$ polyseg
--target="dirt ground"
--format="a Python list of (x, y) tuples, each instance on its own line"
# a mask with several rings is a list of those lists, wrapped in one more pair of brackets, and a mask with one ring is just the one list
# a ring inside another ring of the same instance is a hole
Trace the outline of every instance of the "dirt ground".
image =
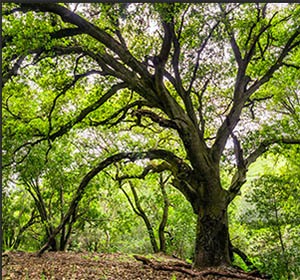
[[(124, 254), (79, 253), (65, 252), (50, 252), (44, 253), (41, 257), (37, 257), (35, 253), (15, 252), (9, 252), (4, 255), (2, 259), (2, 279), (7, 280), (28, 280), (34, 279), (42, 280), (47, 279), (52, 280), (86, 280), (90, 279), (97, 280), (184, 280), (191, 279), (198, 280), (203, 279), (207, 280), (243, 279), (260, 279), (252, 276), (243, 278), (229, 277), (218, 275), (192, 276), (184, 272), (159, 270), (152, 268), (148, 265), (136, 260), (133, 256)], [(178, 260), (159, 255), (155, 258), (155, 262), (170, 267)], [(190, 269), (191, 272), (196, 271)]]

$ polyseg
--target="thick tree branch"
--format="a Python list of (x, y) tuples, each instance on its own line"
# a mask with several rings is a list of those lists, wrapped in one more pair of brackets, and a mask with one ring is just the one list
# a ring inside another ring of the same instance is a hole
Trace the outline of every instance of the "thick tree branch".
[(17, 12), (26, 12), (29, 10), (25, 8), (21, 8), (17, 7), (19, 8), (14, 8), (10, 10), (3, 10), (2, 12), (2, 16), (7, 16)]
[(219, 160), (222, 153), (226, 144), (228, 138), (237, 124), (238, 123), (241, 112), (244, 105), (244, 102), (245, 101), (241, 100), (237, 102), (233, 102), (233, 105), (229, 113), (225, 118), (225, 119), (220, 127), (217, 132), (216, 139), (212, 147), (212, 155), (214, 159), (218, 161)]
[(177, 126), (175, 122), (171, 120), (166, 119), (162, 117), (161, 117), (152, 111), (144, 109), (138, 109), (133, 112), (133, 116), (137, 116), (139, 118), (143, 117), (141, 116), (148, 117), (154, 122), (157, 123), (162, 127), (165, 127), (170, 128), (177, 129)]
[(231, 134), (231, 138), (232, 136), (234, 146), (234, 150), (236, 161), (236, 162), (238, 169), (245, 169), (245, 164), (243, 155), (243, 151), (240, 144), (239, 140), (238, 140), (237, 136), (232, 133)]
[(255, 150), (249, 155), (245, 161), (247, 167), (249, 166), (256, 161), (256, 159), (266, 152), (267, 152), (270, 146), (274, 144), (286, 144), (295, 145), (300, 144), (300, 138), (290, 138), (282, 137), (275, 139), (267, 140), (263, 142), (258, 146), (256, 150)]
[(164, 162), (158, 165), (151, 164), (145, 167), (141, 174), (135, 175), (127, 175), (117, 176), (116, 179), (118, 181), (122, 181), (128, 179), (143, 179), (150, 173), (160, 173), (167, 170), (171, 171), (175, 169), (173, 168), (178, 168), (177, 166), (173, 167), (169, 163), (164, 161)]
[(160, 67), (163, 68), (164, 68), (169, 56), (172, 44), (173, 34), (172, 30), (174, 29), (174, 25), (173, 20), (169, 22), (162, 21), (162, 23), (164, 30), (164, 36), (163, 41), (160, 52), (158, 57), (159, 59)]
[(179, 60), (181, 49), (179, 41), (179, 38), (177, 38), (174, 27), (174, 23), (171, 27), (172, 38), (173, 40), (174, 51), (172, 59), (172, 62), (173, 70), (175, 74), (176, 87), (179, 95), (182, 96), (186, 93), (185, 92), (182, 85), (182, 82), (180, 74), (179, 65)]
[(91, 58), (98, 63), (102, 70), (102, 75), (110, 75), (120, 79), (134, 85), (136, 82), (134, 73), (131, 71), (121, 63), (117, 61), (114, 57), (110, 55), (106, 52), (99, 54), (94, 52), (90, 50), (87, 50), (79, 46), (57, 47), (57, 45), (50, 50), (56, 53), (54, 54), (61, 55), (76, 54), (85, 55)]
[(149, 74), (146, 67), (140, 62), (135, 59), (123, 45), (118, 42), (111, 36), (103, 30), (87, 21), (80, 16), (76, 14), (68, 9), (58, 4), (50, 3), (42, 3), (44, 4), (36, 3), (23, 3), (19, 5), (24, 8), (46, 12), (54, 13), (60, 16), (64, 22), (70, 23), (75, 25), (82, 30), (82, 32), (87, 34), (94, 38), (103, 44), (117, 54), (122, 60), (126, 64), (132, 69), (139, 73), (142, 77), (150, 78)]
[(172, 42), (172, 27), (173, 23), (171, 22), (166, 22), (162, 19), (162, 25), (164, 29), (164, 36), (163, 41), (159, 55), (153, 58), (153, 62), (155, 69), (154, 79), (155, 83), (155, 89), (159, 96), (160, 95), (165, 95), (165, 90), (163, 80), (164, 69), (170, 53)]
[(195, 93), (197, 96), (199, 106), (198, 108), (198, 112), (200, 123), (200, 129), (201, 137), (203, 138), (205, 130), (205, 119), (203, 113), (203, 96), (212, 78), (212, 76), (210, 76), (204, 83), (204, 84), (200, 91)]
[(54, 39), (59, 39), (67, 37), (71, 37), (77, 35), (83, 34), (85, 32), (79, 28), (64, 28), (66, 29), (61, 29), (57, 31), (50, 33), (50, 37)]

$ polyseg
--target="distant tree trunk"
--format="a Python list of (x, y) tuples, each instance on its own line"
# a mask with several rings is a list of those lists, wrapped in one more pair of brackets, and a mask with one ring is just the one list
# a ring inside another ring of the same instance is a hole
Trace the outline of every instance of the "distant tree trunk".
[(24, 181), (27, 191), (29, 192), (33, 199), (35, 203), (35, 205), (40, 215), (40, 217), (41, 221), (44, 226), (45, 230), (45, 239), (49, 239), (49, 246), (51, 251), (57, 251), (57, 243), (55, 239), (56, 238), (50, 238), (53, 232), (53, 227), (50, 221), (49, 213), (48, 213), (46, 205), (39, 186), (38, 181), (36, 178), (31, 180), (26, 180), (28, 179), (23, 178), (23, 183)]
[(154, 231), (152, 226), (145, 212), (141, 206), (140, 203), (137, 193), (132, 183), (129, 181), (130, 186), (134, 199), (135, 206), (128, 195), (124, 189), (125, 188), (120, 187), (123, 192), (125, 195), (133, 210), (136, 214), (142, 218), (146, 226), (147, 230), (150, 240), (151, 245), (154, 253), (160, 252), (159, 251), (159, 250), (157, 242), (155, 238)]
[[(66, 227), (65, 225), (62, 229), (61, 235), (60, 238), (59, 250), (61, 251), (65, 251), (66, 250), (66, 246), (67, 246), (70, 235), (70, 230), (68, 229), (66, 233)], [(69, 229), (71, 226), (72, 225), (69, 225)]]
[(283, 262), (285, 267), (286, 275), (288, 280), (292, 279), (290, 273), (289, 263), (287, 257), (285, 249), (285, 247), (281, 230), (278, 211), (280, 210), (278, 206), (277, 205), (277, 201), (275, 193), (273, 193), (273, 207), (275, 215), (276, 223), (277, 234), (279, 239), (281, 250), (282, 253), (281, 254), (283, 258)]
[(163, 210), (163, 214), (162, 219), (159, 226), (159, 236), (160, 246), (159, 250), (162, 252), (166, 252), (166, 247), (165, 232), (165, 228), (168, 218), (169, 202), (167, 194), (165, 187), (165, 184), (168, 179), (168, 178), (165, 180), (164, 181), (161, 173), (160, 175), (160, 186), (163, 197), (164, 205)]
[[(72, 229), (73, 226), (76, 221), (77, 217), (77, 212), (76, 209), (66, 225), (64, 226), (63, 226), (60, 239), (60, 245), (59, 250), (61, 251), (65, 251), (69, 240), (71, 235)], [(62, 218), (63, 220), (63, 215)]]
[(60, 251), (64, 251), (66, 247), (65, 232), (65, 227), (63, 227), (61, 233), (60, 240), (60, 244), (59, 249)]
[[(60, 251), (64, 251), (66, 246), (65, 233), (66, 235), (66, 225), (62, 227), (60, 239), (59, 249)], [(61, 184), (59, 187), (59, 188), (60, 206), (61, 208), (60, 212), (61, 216), (61, 220), (63, 220), (64, 214), (64, 213), (63, 209), (64, 205), (63, 188)]]
[(52, 234), (52, 230), (47, 236), (46, 239), (50, 240), (49, 241), (49, 247), (50, 249), (48, 250), (53, 251), (57, 251), (57, 243), (55, 238), (50, 238)]

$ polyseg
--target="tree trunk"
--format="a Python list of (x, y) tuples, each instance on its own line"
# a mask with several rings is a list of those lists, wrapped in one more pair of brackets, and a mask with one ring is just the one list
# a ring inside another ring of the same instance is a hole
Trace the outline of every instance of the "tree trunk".
[(196, 232), (195, 253), (195, 258), (194, 263), (195, 267), (209, 267), (214, 266), (225, 265), (230, 264), (229, 234), (228, 227), (227, 206), (221, 207), (215, 205), (212, 201), (211, 205), (201, 206), (198, 215)]
[(51, 238), (52, 232), (51, 233), (48, 237), (47, 237), (49, 241), (49, 245), (50, 249), (48, 250), (56, 252), (58, 248), (57, 245), (56, 239), (55, 238)]
[(135, 205), (133, 203), (127, 193), (121, 185), (120, 188), (122, 190), (126, 197), (133, 210), (136, 214), (142, 218), (146, 226), (149, 236), (152, 248), (154, 253), (158, 253), (159, 251), (158, 245), (156, 241), (154, 231), (152, 226), (145, 212), (140, 203), (138, 195), (135, 188), (133, 184), (129, 180), (129, 183), (132, 193), (134, 197), (134, 201)]
[(160, 186), (163, 198), (164, 204), (163, 209), (163, 213), (162, 218), (160, 223), (158, 232), (159, 234), (159, 238), (160, 246), (159, 251), (166, 253), (166, 244), (165, 233), (165, 229), (167, 222), (168, 218), (169, 206), (169, 201), (165, 186), (165, 184), (168, 179), (164, 181), (163, 178), (162, 174), (160, 174)]

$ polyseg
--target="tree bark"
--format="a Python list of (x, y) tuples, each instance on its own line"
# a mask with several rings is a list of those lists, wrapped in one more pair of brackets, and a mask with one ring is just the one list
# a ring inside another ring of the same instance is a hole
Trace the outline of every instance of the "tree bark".
[(220, 210), (218, 217), (208, 211), (207, 213), (198, 215), (196, 233), (195, 255), (195, 259), (194, 261), (195, 267), (206, 267), (224, 265), (230, 265), (229, 242), (229, 235), (227, 219), (227, 209)]
[(227, 208), (228, 204), (227, 199), (226, 192), (218, 186), (219, 187), (209, 187), (207, 196), (203, 196), (207, 199), (200, 201), (199, 208), (197, 215), (195, 254), (194, 265), (199, 268), (224, 265), (230, 265), (231, 262), (230, 257), (230, 251), (228, 223)]

